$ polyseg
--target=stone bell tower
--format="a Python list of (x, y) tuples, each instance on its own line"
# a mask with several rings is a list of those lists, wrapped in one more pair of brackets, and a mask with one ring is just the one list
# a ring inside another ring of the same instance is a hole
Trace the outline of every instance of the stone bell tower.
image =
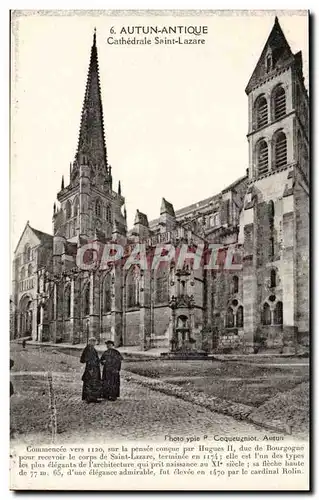
[(293, 54), (276, 17), (273, 27), (246, 88), (249, 108), (248, 142), (249, 146), (249, 180), (241, 222), (244, 245), (243, 275), (245, 350), (251, 353), (259, 343), (284, 352), (294, 352), (299, 339), (308, 333), (309, 297), (308, 287), (309, 237), (309, 164), (308, 97), (304, 82), (301, 52)]

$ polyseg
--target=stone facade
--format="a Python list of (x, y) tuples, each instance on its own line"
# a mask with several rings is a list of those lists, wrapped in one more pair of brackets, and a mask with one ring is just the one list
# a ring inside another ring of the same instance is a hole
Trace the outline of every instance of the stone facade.
[[(28, 223), (15, 252), (13, 271), (14, 336), (32, 335), (38, 341), (84, 343), (91, 334), (101, 341), (111, 337), (117, 346), (137, 346), (141, 349), (162, 348), (166, 350), (223, 351), (256, 352), (260, 349), (271, 349), (281, 352), (294, 352), (298, 344), (309, 344), (309, 155), (308, 98), (303, 79), (301, 52), (293, 55), (277, 19), (246, 89), (249, 111), (248, 137), (249, 151), (249, 166), (244, 175), (217, 195), (176, 211), (171, 203), (162, 198), (159, 218), (149, 222), (147, 215), (137, 210), (133, 229), (127, 230), (125, 203), (120, 184), (117, 191), (113, 191), (112, 170), (107, 160), (95, 33), (92, 48), (77, 151), (74, 162), (70, 166), (70, 181), (66, 187), (63, 178), (53, 211), (53, 237), (32, 228)], [(135, 265), (127, 269), (123, 266), (111, 266), (107, 269), (82, 270), (76, 264), (77, 253), (89, 243), (96, 245), (97, 253), (110, 240), (125, 247), (122, 263), (130, 259), (130, 249), (137, 244), (144, 244), (149, 255), (154, 253), (156, 244), (171, 245), (180, 250), (185, 243), (194, 254), (202, 244), (205, 250), (212, 244), (220, 246), (215, 269), (208, 269), (203, 265), (195, 269), (191, 261), (179, 270), (174, 259), (156, 270)], [(236, 248), (243, 258), (231, 270), (225, 267), (225, 257), (229, 248)]]

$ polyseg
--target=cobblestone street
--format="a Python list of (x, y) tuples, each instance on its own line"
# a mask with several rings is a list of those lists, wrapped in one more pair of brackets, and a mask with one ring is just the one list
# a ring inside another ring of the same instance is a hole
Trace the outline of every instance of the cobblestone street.
[(23, 351), (18, 347), (11, 353), (15, 360), (14, 369), (11, 373), (15, 392), (11, 399), (11, 423), (15, 436), (13, 440), (36, 443), (50, 442), (51, 438), (50, 422), (51, 416), (49, 405), (49, 388), (46, 370), (52, 370), (57, 412), (57, 441), (67, 442), (86, 441), (102, 442), (112, 439), (136, 440), (151, 439), (163, 440), (166, 435), (177, 436), (250, 435), (263, 436), (266, 431), (251, 424), (235, 420), (231, 417), (216, 413), (202, 407), (142, 386), (134, 381), (129, 381), (122, 377), (120, 399), (113, 403), (104, 401), (98, 404), (87, 404), (81, 400), (82, 385), (81, 380), (82, 367), (77, 358), (60, 353), (55, 353), (32, 349)]
[[(81, 401), (81, 383), (63, 374), (59, 373), (52, 376), (56, 393), (58, 432), (57, 441), (69, 442), (86, 441), (102, 442), (112, 439), (136, 440), (153, 439), (164, 440), (165, 435), (176, 436), (212, 436), (216, 434), (223, 435), (250, 435), (263, 436), (265, 431), (243, 422), (236, 421), (230, 417), (218, 414), (201, 407), (141, 386), (133, 382), (123, 381), (122, 385), (121, 398), (115, 402), (104, 402), (88, 405)], [(27, 410), (30, 404), (30, 397), (27, 390), (24, 394), (19, 391), (21, 384), (20, 379), (24, 378), (23, 385), (27, 382), (23, 376), (17, 374), (14, 378), (15, 386), (19, 392), (12, 397), (12, 408), (14, 415), (13, 424), (19, 431), (17, 437), (20, 441), (33, 442), (50, 442), (48, 396), (44, 382), (39, 386), (39, 411), (32, 411), (23, 411), (23, 407)], [(35, 420), (34, 425), (30, 430), (30, 418)]]

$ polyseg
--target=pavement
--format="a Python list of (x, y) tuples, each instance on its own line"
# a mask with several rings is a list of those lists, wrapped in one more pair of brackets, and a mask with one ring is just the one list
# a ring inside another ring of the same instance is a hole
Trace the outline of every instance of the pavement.
[[(37, 343), (30, 342), (26, 344), (36, 348), (28, 351), (17, 346), (27, 363), (16, 371), (12, 371), (15, 393), (11, 398), (12, 427), (19, 430), (18, 441), (43, 443), (50, 440), (49, 423), (47, 371), (28, 371), (30, 354), (44, 364), (42, 369), (53, 372), (53, 385), (55, 389), (58, 420), (58, 440), (65, 442), (87, 439), (100, 441), (114, 439), (164, 439), (166, 434), (181, 436), (198, 434), (213, 435), (219, 434), (226, 435), (249, 435), (264, 436), (266, 432), (261, 425), (274, 432), (290, 434), (291, 430), (281, 420), (266, 419), (252, 419), (252, 407), (189, 391), (165, 381), (140, 376), (125, 370), (122, 371), (122, 381), (121, 398), (114, 403), (105, 402), (95, 405), (88, 405), (81, 400), (82, 382), (78, 371), (78, 365), (73, 356), (67, 356), (69, 349), (82, 350), (84, 345)], [(135, 348), (119, 348), (129, 354), (146, 354), (150, 351), (140, 351)], [(56, 362), (65, 364), (67, 371), (56, 371)], [(37, 347), (53, 347), (52, 354), (46, 349), (40, 353)], [(104, 346), (100, 345), (98, 350), (104, 350)], [(73, 366), (77, 366), (75, 372)]]
[[(200, 405), (148, 388), (123, 373), (121, 385), (121, 397), (115, 402), (104, 401), (99, 404), (87, 404), (81, 400), (82, 385), (77, 375), (60, 372), (53, 372), (53, 384), (56, 396), (57, 424), (58, 432), (56, 442), (104, 442), (112, 440), (165, 440), (165, 436), (209, 436), (255, 436), (261, 439), (265, 434), (265, 430), (244, 421), (237, 421), (231, 417), (214, 412)], [(48, 406), (48, 392), (46, 385), (45, 373), (38, 373), (39, 380), (36, 384), (33, 378), (27, 385), (28, 372), (14, 372), (13, 377), (15, 393), (11, 398), (12, 426), (20, 431), (12, 438), (20, 443), (49, 443), (52, 438), (47, 424), (50, 420)], [(34, 391), (38, 391), (35, 398), (33, 402)], [(35, 401), (38, 406), (35, 412)], [(32, 418), (35, 422), (30, 426)]]

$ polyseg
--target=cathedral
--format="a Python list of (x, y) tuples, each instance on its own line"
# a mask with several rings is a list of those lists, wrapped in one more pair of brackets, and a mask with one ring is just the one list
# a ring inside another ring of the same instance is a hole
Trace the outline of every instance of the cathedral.
[[(120, 185), (114, 190), (111, 167), (108, 161), (105, 140), (96, 37), (94, 33), (82, 112), (77, 150), (70, 171), (68, 184), (62, 177), (61, 188), (53, 207), (53, 235), (37, 230), (27, 223), (14, 252), (12, 294), (10, 301), (12, 338), (32, 337), (33, 341), (76, 344), (86, 343), (89, 336), (95, 336), (100, 343), (110, 338), (119, 346), (133, 346), (141, 350), (161, 349), (165, 352), (177, 351), (258, 353), (261, 349), (281, 353), (294, 353), (299, 346), (309, 344), (309, 150), (308, 97), (304, 82), (301, 52), (293, 54), (277, 18), (246, 88), (249, 116), (248, 126), (249, 164), (243, 175), (218, 194), (178, 210), (166, 199), (162, 198), (158, 219), (149, 221), (147, 215), (137, 210), (133, 227), (128, 229), (124, 197)], [(139, 265), (84, 269), (76, 265), (79, 249), (92, 242), (102, 245), (112, 242), (120, 243), (127, 252), (135, 243), (144, 243), (150, 252), (159, 243), (177, 248), (186, 244), (194, 250), (200, 245), (219, 244), (222, 253), (231, 246), (241, 252), (240, 264), (234, 269), (225, 269), (222, 258), (215, 269), (195, 268), (190, 264), (178, 269), (174, 260), (156, 269), (142, 269)]]

